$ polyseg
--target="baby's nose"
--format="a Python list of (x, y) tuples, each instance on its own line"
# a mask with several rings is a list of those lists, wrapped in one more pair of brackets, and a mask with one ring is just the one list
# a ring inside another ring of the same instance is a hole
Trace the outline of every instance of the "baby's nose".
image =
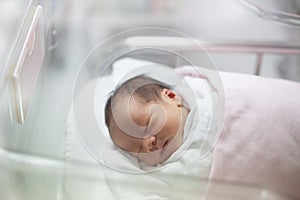
[(156, 146), (156, 137), (154, 136), (150, 136), (152, 137), (147, 138), (145, 144), (144, 143), (146, 151), (148, 152), (152, 152), (158, 150), (158, 148)]
[(161, 138), (159, 139), (157, 139), (156, 142), (156, 147), (159, 148), (163, 148), (165, 141)]

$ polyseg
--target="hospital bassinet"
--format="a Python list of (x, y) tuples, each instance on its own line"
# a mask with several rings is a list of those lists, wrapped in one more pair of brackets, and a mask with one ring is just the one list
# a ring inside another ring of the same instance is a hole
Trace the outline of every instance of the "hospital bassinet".
[[(52, 4), (47, 2), (31, 1), (27, 9), (19, 34), (15, 39), (11, 55), (1, 70), (0, 87), (0, 198), (13, 200), (24, 199), (91, 199), (101, 197), (101, 186), (106, 185), (106, 198), (115, 199), (122, 199), (122, 195), (114, 188), (114, 184), (120, 185), (131, 190), (143, 191), (150, 187), (155, 190), (155, 185), (148, 186), (131, 178), (119, 180), (116, 176), (112, 177), (99, 174), (99, 170), (106, 171), (111, 169), (82, 160), (74, 161), (65, 161), (65, 135), (67, 116), (71, 107), (73, 82), (79, 69), (78, 63), (73, 63), (69, 60), (61, 63), (59, 54), (72, 49), (72, 47), (63, 50), (59, 45), (60, 40), (51, 34), (65, 31), (63, 27), (55, 27), (56, 20), (55, 15), (63, 5), (56, 2)], [(299, 61), (300, 49), (300, 44), (292, 44), (288, 41), (259, 41), (253, 42), (245, 41), (223, 42), (219, 41), (211, 42), (200, 42), (203, 47), (197, 48), (186, 39), (172, 35), (159, 35), (155, 32), (147, 34), (133, 35), (127, 38), (123, 38), (105, 49), (103, 57), (112, 56), (120, 49), (131, 49), (140, 50), (130, 54), (129, 58), (151, 61), (175, 67), (187, 64), (162, 49), (173, 51), (187, 58), (197, 61), (196, 65), (210, 65), (205, 51), (210, 53), (213, 60), (222, 68), (219, 64), (235, 58), (240, 67), (245, 67), (239, 71), (260, 75), (264, 75), (264, 69), (290, 59)], [(165, 176), (170, 180), (181, 183), (172, 187), (170, 193), (175, 191), (185, 195), (186, 199), (200, 198), (213, 199), (287, 199), (258, 186), (242, 185), (235, 183), (211, 182), (177, 174)], [(84, 73), (83, 81), (95, 78), (95, 74), (104, 72), (100, 65), (93, 65), (93, 59), (89, 66)], [(289, 15), (284, 15), (283, 23), (296, 24), (298, 18), (293, 18)], [(28, 62), (35, 67), (35, 74), (26, 71)], [(73, 191), (66, 191), (66, 183), (72, 185)], [(189, 185), (198, 186), (206, 190), (197, 190)], [(29, 83), (24, 81), (24, 77), (34, 79)], [(65, 68), (56, 66), (65, 64), (73, 67)], [(256, 13), (261, 11), (251, 4)], [(112, 72), (108, 69), (104, 75), (108, 75)], [(53, 10), (57, 5), (61, 6), (54, 11)], [(292, 27), (293, 31), (300, 31), (296, 28)], [(21, 58), (23, 59), (21, 64), (17, 64)], [(292, 66), (296, 63), (286, 62)], [(22, 71), (16, 70), (17, 65)], [(21, 51), (25, 47), (26, 51)], [(33, 56), (34, 60), (30, 60)], [(250, 64), (252, 68), (248, 68)]]

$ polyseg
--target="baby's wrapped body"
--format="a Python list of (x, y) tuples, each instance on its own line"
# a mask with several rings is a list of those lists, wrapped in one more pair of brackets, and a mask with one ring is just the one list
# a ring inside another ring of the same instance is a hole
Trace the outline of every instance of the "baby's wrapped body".
[[(223, 73), (222, 77), (226, 93), (226, 115), (223, 132), (215, 148), (214, 160), (211, 172), (211, 178), (244, 183), (249, 183), (267, 188), (293, 198), (300, 199), (300, 85), (288, 81), (259, 78), (239, 75), (238, 77)], [(240, 83), (238, 85), (233, 83)]]
[[(226, 73), (222, 72), (221, 75), (225, 93), (225, 120), (223, 130), (215, 147), (212, 165), (210, 172), (210, 179), (226, 181), (237, 183), (254, 185), (271, 190), (292, 198), (300, 199), (300, 96), (300, 84), (292, 82), (239, 74)], [(179, 71), (183, 74), (190, 75), (194, 71), (189, 68), (184, 68)]]
[[(139, 161), (134, 157), (116, 147), (111, 150), (123, 156), (117, 163), (136, 170), (141, 174), (131, 174), (116, 172), (112, 169), (108, 172), (110, 177), (121, 182), (113, 182), (114, 189), (121, 194), (123, 199), (199, 199), (203, 193), (212, 189), (201, 184), (189, 185), (190, 189), (197, 192), (193, 195), (175, 191), (173, 187), (180, 185), (180, 180), (169, 180), (165, 174), (179, 174), (203, 179), (218, 180), (244, 184), (255, 185), (262, 188), (266, 188), (295, 199), (300, 199), (300, 101), (300, 85), (296, 83), (246, 75), (229, 73), (220, 73), (224, 87), (225, 97), (225, 122), (220, 136), (217, 143), (207, 142), (205, 136), (215, 130), (214, 124), (212, 120), (212, 112), (213, 106), (211, 100), (200, 85), (204, 77), (199, 77), (191, 67), (178, 69), (179, 73), (185, 76), (188, 84), (198, 96), (197, 99), (183, 88), (179, 88), (178, 92), (183, 97), (185, 105), (190, 109), (184, 127), (183, 141), (181, 146), (166, 159), (163, 163), (152, 166)], [(74, 125), (71, 121), (67, 134), (68, 146), (67, 151), (68, 159), (77, 160), (80, 154), (86, 160), (90, 155), (84, 151), (73, 129)], [(112, 184), (111, 182), (94, 188), (95, 197), (103, 198), (111, 196), (108, 186)], [(129, 185), (124, 186), (122, 180), (126, 182), (130, 178), (145, 184), (144, 190), (137, 190)], [(71, 185), (65, 184), (65, 190), (69, 191)], [(141, 173), (147, 171), (154, 171), (150, 173)], [(103, 172), (102, 167), (99, 173)], [(90, 161), (96, 162), (92, 158)]]

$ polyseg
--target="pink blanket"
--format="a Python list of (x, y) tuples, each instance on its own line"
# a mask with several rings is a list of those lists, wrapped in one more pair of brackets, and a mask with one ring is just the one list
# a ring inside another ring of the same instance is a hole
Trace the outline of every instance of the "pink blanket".
[[(210, 174), (210, 179), (245, 184), (256, 185), (295, 199), (300, 199), (300, 84), (294, 82), (277, 79), (266, 78), (242, 74), (220, 72), (225, 92), (225, 122), (223, 130), (214, 151), (214, 158)], [(178, 71), (185, 75), (189, 75), (195, 71), (188, 68), (183, 68)]]

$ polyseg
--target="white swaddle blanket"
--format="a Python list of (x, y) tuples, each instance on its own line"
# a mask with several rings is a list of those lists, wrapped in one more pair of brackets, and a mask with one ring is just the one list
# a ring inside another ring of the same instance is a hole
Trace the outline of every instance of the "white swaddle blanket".
[[(66, 143), (65, 160), (79, 161), (83, 161), (99, 165), (99, 172), (103, 177), (103, 181), (85, 188), (80, 188), (81, 192), (91, 196), (86, 197), (83, 199), (166, 199), (199, 199), (207, 186), (200, 180), (208, 178), (212, 160), (212, 153), (210, 151), (213, 144), (206, 141), (206, 137), (213, 130), (213, 106), (210, 94), (207, 89), (205, 83), (202, 79), (185, 78), (185, 83), (174, 89), (183, 97), (185, 105), (190, 108), (190, 112), (186, 121), (184, 132), (184, 141), (181, 147), (175, 152), (162, 164), (155, 166), (149, 166), (145, 164), (137, 162), (136, 158), (134, 158), (116, 147), (111, 148), (104, 153), (108, 156), (118, 154), (116, 162), (126, 167), (124, 169), (134, 168), (139, 173), (128, 173), (115, 170), (101, 164), (90, 155), (83, 146), (75, 127), (75, 122), (71, 114), (68, 120), (68, 128), (66, 132)], [(71, 199), (80, 199), (77, 193), (77, 185), (71, 182), (65, 181), (64, 186), (65, 196)], [(199, 181), (190, 182), (188, 186), (189, 191), (197, 191), (193, 193), (189, 192), (183, 192), (177, 189), (182, 188), (182, 180), (173, 178), (171, 176), (182, 175), (198, 179)], [(112, 81), (108, 76), (106, 81)], [(86, 90), (90, 89), (87, 85)], [(101, 140), (98, 144), (101, 145)]]

